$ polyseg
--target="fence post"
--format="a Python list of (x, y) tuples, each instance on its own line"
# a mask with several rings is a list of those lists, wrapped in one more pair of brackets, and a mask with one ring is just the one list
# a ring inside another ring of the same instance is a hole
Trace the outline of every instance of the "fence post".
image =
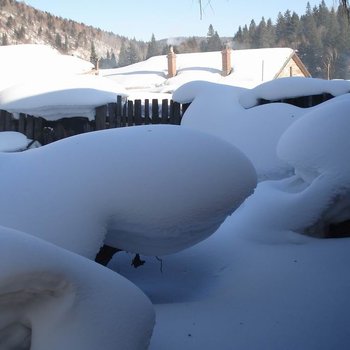
[(161, 123), (164, 124), (168, 124), (169, 122), (169, 114), (168, 99), (164, 99), (162, 100), (162, 104)]
[(134, 124), (134, 116), (133, 118), (134, 110), (134, 104), (132, 100), (128, 101), (127, 112), (127, 125), (129, 126), (133, 126)]
[(25, 134), (26, 115), (24, 113), (20, 113), (19, 116), (18, 127), (18, 131), (23, 134)]
[(117, 123), (116, 116), (116, 110), (117, 106), (116, 103), (109, 103), (107, 106), (108, 112), (109, 124), (109, 128), (115, 128), (116, 126), (116, 121)]
[(152, 99), (152, 117), (151, 115), (152, 120), (152, 124), (159, 124), (160, 120), (159, 119), (159, 109), (158, 100), (156, 99)]
[(28, 114), (26, 120), (25, 135), (26, 135), (28, 139), (34, 139), (34, 117), (29, 115)]
[(180, 125), (181, 121), (181, 107), (179, 103), (174, 101), (173, 104), (173, 123), (176, 125)]
[(143, 124), (142, 113), (142, 109), (141, 100), (136, 98), (134, 107), (135, 121), (135, 125), (141, 125)]
[(117, 98), (116, 115), (116, 127), (121, 127), (122, 113), (122, 96), (118, 95)]
[(98, 130), (106, 129), (106, 121), (107, 111), (107, 107), (105, 104), (104, 106), (100, 106), (96, 108), (95, 123), (95, 129)]
[(149, 124), (151, 123), (150, 116), (150, 110), (149, 99), (146, 99), (144, 103), (144, 110), (145, 108), (144, 115), (144, 124), (148, 125)]

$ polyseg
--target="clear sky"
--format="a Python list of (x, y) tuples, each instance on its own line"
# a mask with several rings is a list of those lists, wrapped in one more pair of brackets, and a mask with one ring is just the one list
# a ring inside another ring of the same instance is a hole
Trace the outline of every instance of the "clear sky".
[[(64, 17), (128, 37), (146, 41), (150, 40), (152, 33), (159, 39), (181, 36), (206, 36), (210, 23), (221, 37), (234, 35), (239, 26), (249, 25), (251, 18), (260, 23), (262, 16), (275, 20), (279, 11), (283, 13), (288, 9), (294, 11), (300, 15), (305, 13), (307, 0), (218, 0), (202, 0), (204, 10), (203, 19), (200, 21), (198, 0), (72, 0), (26, 0), (25, 3), (41, 10), (49, 12), (57, 16)], [(325, 0), (326, 4), (330, 7), (338, 3), (337, 0)], [(309, 0), (311, 6), (318, 5), (322, 0)]]

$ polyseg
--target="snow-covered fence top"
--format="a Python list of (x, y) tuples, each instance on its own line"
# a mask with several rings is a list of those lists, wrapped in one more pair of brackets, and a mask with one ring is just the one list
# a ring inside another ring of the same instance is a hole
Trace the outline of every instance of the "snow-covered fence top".
[(117, 102), (97, 107), (95, 111), (95, 117), (92, 121), (87, 118), (79, 116), (54, 120), (48, 120), (41, 117), (37, 117), (22, 113), (17, 114), (13, 114), (0, 109), (0, 131), (17, 131), (25, 134), (27, 138), (39, 141), (42, 145), (67, 137), (82, 133), (98, 130), (138, 125), (157, 124), (167, 124), (180, 125), (182, 117), (189, 105), (190, 104), (182, 104), (164, 98), (161, 102), (157, 99), (133, 100), (126, 100), (118, 95)]

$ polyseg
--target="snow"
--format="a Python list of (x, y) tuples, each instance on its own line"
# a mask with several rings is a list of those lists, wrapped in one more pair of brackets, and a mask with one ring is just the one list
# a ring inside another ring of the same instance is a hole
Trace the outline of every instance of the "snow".
[(90, 62), (85, 61), (77, 57), (65, 55), (61, 55), (58, 51), (46, 45), (28, 44), (23, 44), (21, 45), (12, 45), (0, 46), (0, 73), (1, 79), (0, 86), (0, 90), (15, 84), (25, 81), (29, 78), (34, 81), (38, 76), (50, 74), (51, 75), (53, 71), (58, 75), (63, 74), (81, 74), (86, 73), (92, 70), (93, 66)]
[[(294, 167), (296, 176), (307, 185), (308, 194), (313, 200), (313, 219), (308, 221), (308, 226), (314, 225), (314, 230), (320, 231), (315, 233), (320, 235), (327, 224), (341, 222), (350, 219), (350, 204), (349, 200), (350, 184), (350, 168), (348, 160), (349, 138), (349, 126), (348, 113), (350, 105), (350, 94), (330, 100), (321, 107), (315, 109), (293, 124), (282, 136), (279, 142), (277, 150), (279, 156), (284, 159)], [(302, 229), (309, 228), (306, 226), (302, 227), (299, 223)]]
[(26, 149), (30, 142), (24, 134), (18, 132), (10, 131), (2, 131), (4, 132), (0, 132), (0, 152), (11, 152), (20, 151)]
[(90, 75), (68, 75), (54, 76), (51, 75), (39, 77), (34, 81), (29, 81), (12, 86), (0, 91), (0, 108), (8, 111), (12, 113), (24, 113), (42, 117), (48, 120), (56, 120), (66, 117), (72, 117), (76, 116), (89, 118), (91, 120), (95, 118), (95, 107), (118, 101), (117, 96), (127, 96), (125, 89), (110, 80), (101, 77)]
[(246, 154), (256, 168), (259, 180), (282, 178), (291, 173), (293, 169), (288, 163), (278, 158), (276, 152), (276, 147), (280, 136), (290, 125), (304, 113), (303, 109), (287, 104), (268, 104), (249, 109), (243, 108), (239, 102), (240, 97), (246, 93), (248, 89), (238, 88), (227, 85), (196, 81), (184, 85), (174, 92), (173, 99), (181, 103), (192, 102), (182, 119), (182, 126), (197, 130), (220, 137), (234, 145)]
[[(282, 79), (251, 89), (232, 85), (229, 79), (209, 80), (191, 81), (176, 90), (173, 97), (180, 102), (191, 102), (180, 126), (156, 125), (99, 131), (68, 138), (40, 148), (16, 153), (0, 153), (1, 180), (0, 219), (0, 229), (0, 347), (5, 350), (16, 349), (34, 350), (51, 349), (143, 349), (158, 350), (236, 349), (289, 350), (300, 349), (345, 350), (349, 348), (350, 238), (320, 239), (309, 235), (321, 237), (329, 224), (350, 220), (349, 185), (349, 106), (348, 82), (307, 79)], [(151, 87), (124, 68), (123, 79), (129, 77), (143, 94), (172, 90), (180, 81), (163, 85), (165, 77), (158, 74), (162, 66), (155, 59), (146, 61), (155, 65), (152, 73), (139, 65), (139, 75), (155, 78)], [(273, 100), (328, 92), (338, 97), (311, 108), (300, 108), (283, 103), (255, 106), (258, 97)], [(109, 243), (129, 251), (116, 254), (107, 269), (79, 255), (93, 259), (102, 243)], [(205, 74), (219, 76), (212, 66), (198, 59), (180, 73), (190, 79), (192, 68), (204, 66)], [(15, 144), (25, 141), (23, 136), (11, 134), (2, 139), (1, 150), (16, 149)], [(59, 94), (49, 95), (45, 106), (67, 108)], [(129, 264), (135, 253), (140, 253), (146, 264), (137, 269)], [(10, 97), (18, 103), (15, 88)], [(96, 95), (89, 91), (87, 101)], [(78, 81), (72, 80), (72, 92)], [(25, 84), (28, 75), (20, 77)], [(132, 90), (133, 97), (140, 91)]]
[(24, 233), (0, 227), (0, 253), (2, 260), (0, 272), (0, 349), (26, 349), (37, 350), (46, 349), (57, 350), (62, 348), (87, 350), (106, 349), (127, 349), (132, 350), (147, 349), (154, 324), (154, 310), (149, 300), (141, 291), (121, 276), (93, 262)]
[(258, 104), (259, 99), (272, 100), (280, 100), (286, 98), (290, 98), (328, 93), (334, 96), (338, 96), (350, 92), (350, 81), (342, 80), (326, 80), (314, 78), (292, 77), (280, 78), (263, 83), (245, 92), (240, 98), (240, 104), (245, 108), (252, 108)]
[(117, 101), (117, 95), (127, 96), (125, 88), (108, 79), (90, 74), (93, 67), (91, 63), (75, 57), (62, 54), (48, 46), (26, 44), (22, 45), (0, 46), (0, 108), (16, 114), (23, 113), (44, 118), (48, 120), (55, 120), (67, 117), (86, 117), (94, 120), (96, 107)]
[[(256, 184), (255, 170), (248, 159), (239, 151), (229, 144), (212, 136), (176, 126), (156, 125), (105, 130), (100, 132), (84, 134), (62, 140), (40, 148), (14, 154), (0, 154), (3, 179), (9, 179), (0, 199), (0, 222), (4, 225), (32, 234), (89, 258), (94, 258), (103, 242), (124, 250), (149, 255), (162, 255), (172, 253), (190, 246), (207, 237), (215, 231), (229, 214), (252, 192)], [(42, 212), (46, 207), (51, 209), (38, 219), (37, 213)], [(116, 156), (116, 150), (124, 150)], [(16, 208), (15, 216), (12, 208)]]
[(225, 77), (221, 76), (222, 64), (222, 56), (221, 51), (198, 53), (177, 54), (176, 58), (177, 76), (170, 78), (167, 77), (167, 55), (151, 57), (145, 61), (133, 64), (126, 67), (111, 69), (101, 69), (99, 74), (115, 81), (126, 88), (131, 93), (143, 92), (146, 91), (156, 93), (171, 93), (184, 84), (194, 80), (200, 80), (250, 88), (269, 80), (274, 79), (286, 62), (294, 52), (291, 48), (269, 48), (265, 49), (231, 50), (231, 58), (233, 71), (229, 76)]

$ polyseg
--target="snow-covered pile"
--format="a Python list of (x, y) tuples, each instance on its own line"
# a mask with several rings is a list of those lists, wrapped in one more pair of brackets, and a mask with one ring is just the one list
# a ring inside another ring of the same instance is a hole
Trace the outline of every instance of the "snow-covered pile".
[(277, 79), (263, 83), (247, 91), (240, 96), (239, 103), (245, 108), (252, 108), (258, 104), (259, 99), (271, 100), (272, 101), (287, 98), (316, 95), (326, 93), (328, 93), (334, 96), (338, 96), (350, 92), (350, 81), (344, 80), (326, 80), (314, 78), (292, 77), (284, 78)]
[(276, 146), (281, 135), (298, 117), (304, 113), (303, 109), (287, 104), (268, 104), (249, 109), (242, 108), (238, 99), (249, 90), (225, 85), (198, 81), (185, 84), (173, 93), (174, 100), (183, 103), (192, 102), (181, 121), (183, 126), (217, 136), (233, 144), (246, 154), (255, 166), (259, 180), (284, 177), (292, 172), (292, 167), (284, 161), (278, 158), (276, 152)]
[(0, 152), (13, 152), (25, 150), (29, 145), (32, 142), (23, 134), (18, 132), (10, 131), (3, 131), (5, 132), (0, 132)]
[(72, 56), (63, 55), (49, 46), (41, 45), (10, 45), (8, 46), (0, 46), (0, 109), (15, 113), (24, 113), (42, 117), (48, 120), (55, 120), (65, 117), (86, 117), (93, 119), (95, 115), (95, 107), (117, 101), (117, 95), (126, 96), (125, 88), (110, 80), (97, 76), (86, 74), (91, 71), (93, 67), (91, 63)]
[[(350, 279), (348, 271), (350, 238), (321, 240), (297, 233), (320, 221), (333, 222), (350, 219), (349, 197), (350, 173), (348, 158), (349, 140), (349, 119), (350, 97), (346, 94), (309, 109), (285, 130), (276, 146), (279, 154), (297, 173), (285, 179), (260, 182), (255, 191), (224, 223), (212, 236), (187, 250), (163, 258), (160, 272), (160, 262), (154, 259), (147, 259), (142, 272), (130, 267), (130, 257), (125, 253), (117, 254), (109, 266), (135, 283), (151, 298), (156, 310), (157, 322), (151, 342), (150, 350), (171, 349), (257, 349), (270, 350), (319, 349), (323, 350), (336, 349), (347, 350), (350, 343), (350, 320), (349, 307)], [(215, 87), (218, 98), (225, 91)], [(203, 114), (198, 114), (198, 124)], [(274, 129), (275, 124), (271, 123), (269, 128)], [(275, 104), (283, 108), (284, 104)], [(213, 114), (213, 121), (218, 114)]]
[[(299, 215), (299, 229), (304, 229), (312, 225), (315, 226), (315, 234), (322, 235), (329, 224), (350, 220), (350, 174), (349, 151), (350, 143), (349, 139), (350, 127), (349, 119), (350, 95), (348, 94), (333, 99), (316, 108), (292, 125), (282, 136), (279, 142), (277, 150), (279, 156), (293, 166), (295, 170), (296, 177), (307, 186), (303, 191), (304, 197), (298, 208), (303, 208), (310, 217), (307, 221), (302, 219), (304, 215)], [(307, 193), (309, 200), (305, 197)]]
[(57, 350), (65, 349), (86, 350), (103, 349), (107, 350), (118, 349), (132, 350), (147, 349), (154, 324), (154, 311), (152, 305), (142, 292), (131, 283), (117, 274), (93, 262), (65, 250), (24, 233), (0, 227), (0, 254), (1, 258), (0, 279), (0, 348), (4, 350), (17, 349), (40, 350), (44, 349)]
[(61, 74), (81, 74), (86, 73), (92, 70), (93, 66), (90, 62), (83, 60), (73, 56), (62, 55), (56, 50), (47, 45), (27, 44), (23, 44), (19, 45), (14, 45), (0, 46), (0, 74), (1, 78), (0, 83), (0, 90), (10, 86), (24, 81), (29, 78), (33, 81), (35, 81), (37, 77), (44, 75)]
[(47, 120), (56, 120), (61, 118), (78, 116), (93, 119), (95, 115), (95, 108), (108, 103), (117, 102), (117, 95), (127, 96), (125, 89), (110, 80), (98, 76), (90, 75), (69, 75), (55, 76), (51, 75), (38, 77), (35, 81), (29, 81), (15, 85), (0, 91), (0, 109), (6, 110), (12, 113), (25, 113), (31, 115), (43, 117)]
[(248, 159), (239, 151), (229, 144), (212, 136), (177, 126), (156, 125), (114, 129), (84, 134), (62, 140), (37, 149), (15, 154), (6, 153), (0, 154), (0, 162), (2, 166), (1, 178), (7, 183), (0, 198), (0, 224), (29, 233), (90, 258), (94, 258), (103, 242), (121, 249), (149, 255), (161, 255), (175, 252), (190, 246), (214, 233), (227, 216), (232, 213), (253, 190), (256, 184), (255, 170)]

